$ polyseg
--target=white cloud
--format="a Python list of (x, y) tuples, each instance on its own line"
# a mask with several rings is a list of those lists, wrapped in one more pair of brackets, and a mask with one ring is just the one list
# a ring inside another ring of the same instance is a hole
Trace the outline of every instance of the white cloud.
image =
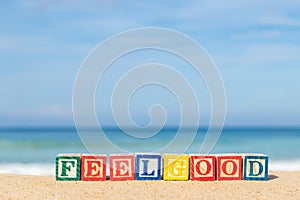
[(74, 54), (78, 55), (79, 54), (85, 53), (93, 47), (88, 44), (77, 42), (78, 43), (72, 42), (64, 42), (60, 39), (55, 39), (48, 35), (34, 35), (21, 33), (17, 34), (5, 34), (1, 33), (0, 36), (0, 51), (7, 53), (21, 53), (25, 55), (28, 54), (36, 54), (34, 55), (43, 54), (57, 54), (59, 55), (67, 53)]
[[(240, 72), (249, 72), (253, 74), (260, 73), (259, 68), (269, 69), (268, 73), (260, 78), (265, 81), (273, 81), (277, 78), (289, 67), (295, 68), (300, 63), (299, 30), (300, 23), (299, 16), (300, 2), (289, 0), (284, 2), (279, 0), (272, 1), (212, 1), (208, 0), (188, 2), (184, 1), (163, 3), (159, 1), (125, 1), (116, 0), (92, 1), (86, 2), (77, 0), (72, 2), (64, 0), (56, 1), (46, 1), (30, 0), (19, 3), (13, 2), (14, 6), (7, 8), (1, 15), (3, 24), (0, 35), (1, 67), (1, 108), (18, 118), (21, 123), (23, 119), (31, 118), (35, 120), (41, 118), (45, 121), (50, 118), (56, 122), (63, 119), (71, 119), (71, 109), (64, 105), (70, 104), (72, 85), (76, 69), (94, 46), (108, 37), (126, 29), (147, 26), (158, 26), (170, 28), (181, 31), (200, 42), (204, 42), (219, 67), (229, 74), (226, 70), (232, 66), (240, 68)], [(256, 87), (255, 83), (237, 82), (232, 83), (256, 89), (252, 94), (265, 93), (264, 89)], [(246, 95), (253, 96), (246, 91), (241, 91), (236, 107), (243, 108), (248, 107), (242, 103)], [(291, 108), (298, 104), (294, 97), (290, 102)], [(230, 73), (227, 80), (232, 80), (236, 77)], [(281, 68), (276, 72), (270, 71), (273, 67)], [(228, 89), (229, 92), (235, 92), (233, 87)], [(272, 97), (277, 98), (278, 94), (274, 92)], [(268, 78), (270, 72), (275, 79)], [(262, 97), (255, 97), (259, 103)], [(286, 98), (291, 97), (291, 91)], [(14, 117), (10, 118), (14, 121)]]
[(68, 118), (72, 117), (71, 111), (67, 110), (64, 106), (58, 104), (54, 104), (52, 105), (51, 105), (39, 108), (36, 112), (31, 113), (32, 116), (35, 117), (47, 117), (64, 118)]
[(259, 23), (263, 24), (263, 25), (280, 26), (294, 26), (300, 28), (300, 19), (298, 18), (294, 18), (286, 16), (282, 16), (272, 15), (274, 16), (267, 15), (269, 16), (265, 16), (259, 19)]
[(53, 126), (51, 125), (58, 126), (72, 126), (73, 124), (73, 120), (72, 111), (61, 105), (57, 104), (53, 104), (53, 105), (46, 106), (35, 109), (31, 107), (29, 110), (29, 108), (22, 110), (14, 110), (4, 111), (0, 110), (0, 126), (34, 126), (38, 125)]
[(54, 105), (50, 105), (41, 107), (34, 109), (26, 109), (15, 111), (1, 111), (2, 115), (5, 115), (11, 117), (17, 118), (22, 117), (34, 119), (41, 118), (45, 119), (49, 118), (66, 119), (72, 117), (72, 111), (68, 109), (64, 106), (59, 104), (52, 104)]
[(243, 41), (247, 41), (264, 40), (268, 40), (281, 37), (283, 33), (279, 30), (274, 30), (275, 29), (271, 30), (253, 30), (241, 33), (233, 33), (230, 38), (232, 40)]
[(217, 56), (220, 62), (224, 62), (227, 67), (233, 66), (244, 67), (251, 67), (268, 68), (281, 67), (285, 69), (291, 67), (295, 67), (297, 63), (300, 63), (300, 57), (299, 59), (300, 51), (300, 47), (296, 45), (284, 44), (272, 44), (255, 43), (251, 44), (245, 45), (240, 49), (240, 51), (235, 53), (235, 55), (229, 55), (225, 53), (223, 55)]

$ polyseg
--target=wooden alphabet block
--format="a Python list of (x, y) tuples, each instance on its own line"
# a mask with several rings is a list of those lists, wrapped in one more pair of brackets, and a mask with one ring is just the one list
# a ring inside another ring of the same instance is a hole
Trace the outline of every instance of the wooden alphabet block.
[(189, 176), (189, 157), (188, 155), (170, 154), (166, 154), (163, 156), (164, 160), (164, 168), (163, 179), (166, 180), (188, 180)]
[(136, 156), (135, 164), (136, 176), (136, 180), (160, 180), (161, 178), (161, 156), (160, 154), (152, 153), (138, 153), (134, 155)]
[(217, 179), (220, 180), (241, 180), (242, 178), (242, 170), (243, 172), (242, 163), (242, 156), (240, 155), (220, 155), (218, 156), (217, 157)]
[(56, 180), (67, 181), (76, 180), (80, 180), (80, 163), (81, 155), (79, 154), (58, 154), (56, 157)]
[(111, 155), (109, 156), (110, 162), (110, 180), (114, 181), (125, 180), (134, 180), (134, 173), (135, 175), (134, 166), (134, 155), (132, 154), (123, 154), (125, 155), (120, 154), (118, 155)]
[(90, 181), (102, 181), (106, 180), (106, 155), (91, 155), (85, 154), (81, 156), (81, 180)]
[(208, 181), (212, 181), (216, 180), (216, 157), (212, 155), (190, 155), (190, 180)]
[(243, 156), (244, 160), (244, 172), (243, 176), (244, 180), (268, 180), (268, 163), (269, 159), (268, 156), (261, 154), (247, 154)]

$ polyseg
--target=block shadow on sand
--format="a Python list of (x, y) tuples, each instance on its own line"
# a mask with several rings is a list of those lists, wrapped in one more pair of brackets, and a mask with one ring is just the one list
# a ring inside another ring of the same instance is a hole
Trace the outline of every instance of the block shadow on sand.
[(279, 178), (277, 175), (272, 174), (268, 176), (268, 180), (273, 180)]

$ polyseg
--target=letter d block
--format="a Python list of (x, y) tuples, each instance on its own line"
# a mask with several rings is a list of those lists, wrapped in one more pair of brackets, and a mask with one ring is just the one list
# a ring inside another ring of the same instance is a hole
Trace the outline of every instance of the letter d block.
[(67, 181), (76, 180), (80, 180), (80, 154), (58, 154), (56, 157), (56, 180)]
[(165, 154), (164, 157), (164, 170), (163, 179), (166, 180), (188, 180), (189, 176), (189, 156), (187, 155), (181, 155), (169, 154)]
[(161, 178), (161, 156), (160, 154), (150, 153), (137, 153), (136, 156), (136, 168), (135, 166), (136, 172), (136, 180), (160, 180)]
[(242, 168), (242, 156), (234, 155), (221, 155), (217, 157), (217, 179), (220, 180), (241, 180), (242, 178), (242, 173), (243, 169)]
[(216, 158), (215, 156), (205, 155), (190, 155), (190, 163), (191, 161), (190, 170), (190, 180), (208, 181), (212, 181), (216, 180), (216, 168), (215, 163), (216, 165)]
[(129, 180), (134, 180), (134, 172), (135, 174), (134, 167), (134, 157), (133, 153), (132, 155), (125, 154), (127, 155), (111, 155), (109, 156), (110, 160), (110, 180), (114, 181)]
[(102, 181), (106, 180), (106, 155), (88, 155), (86, 154), (81, 156), (81, 180), (90, 181)]
[(264, 155), (245, 155), (244, 158), (244, 180), (268, 180), (268, 156)]

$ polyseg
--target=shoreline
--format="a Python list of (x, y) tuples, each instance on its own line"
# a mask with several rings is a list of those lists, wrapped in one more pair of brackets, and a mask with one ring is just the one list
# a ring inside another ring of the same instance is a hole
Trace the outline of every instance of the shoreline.
[(175, 199), (227, 199), (231, 198), (238, 199), (299, 199), (300, 195), (300, 171), (293, 172), (279, 171), (269, 171), (269, 180), (265, 181), (248, 181), (244, 180), (238, 181), (168, 181), (161, 180), (157, 181), (108, 181), (56, 181), (54, 176), (14, 175), (16, 174), (0, 174), (0, 199), (81, 199), (85, 198), (90, 199)]

